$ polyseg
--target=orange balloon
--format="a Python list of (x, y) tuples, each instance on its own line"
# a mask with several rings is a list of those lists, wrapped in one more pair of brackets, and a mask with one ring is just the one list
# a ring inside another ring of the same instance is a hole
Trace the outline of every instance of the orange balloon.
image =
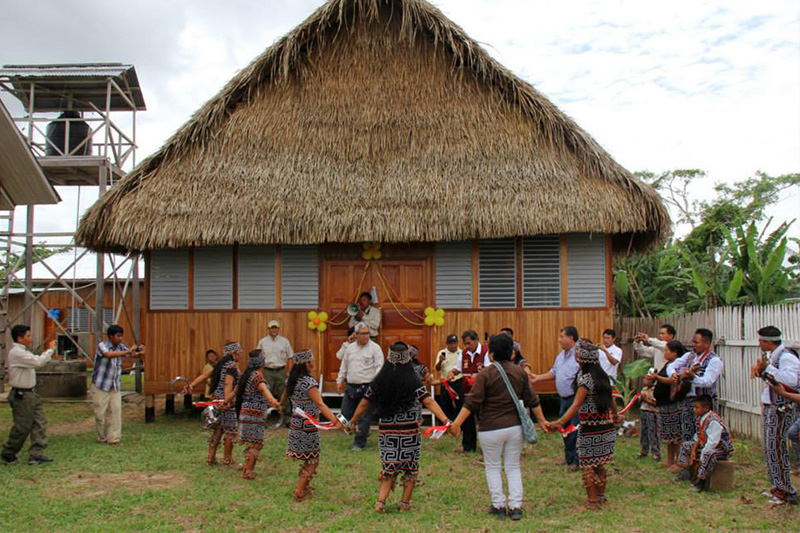
[(314, 324), (318, 325), (320, 323), (320, 319), (318, 318), (316, 318), (313, 320)]

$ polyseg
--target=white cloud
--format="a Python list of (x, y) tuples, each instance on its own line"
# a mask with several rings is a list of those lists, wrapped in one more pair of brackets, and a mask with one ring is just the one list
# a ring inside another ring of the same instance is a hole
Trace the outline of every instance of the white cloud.
[[(800, 171), (800, 5), (795, 1), (687, 1), (657, 2), (597, 0), (592, 1), (534, 2), (527, 0), (437, 0), (436, 5), (512, 71), (533, 84), (590, 133), (622, 164), (631, 170), (706, 169), (710, 177), (697, 186), (697, 194), (709, 196), (712, 182), (742, 180), (760, 169), (774, 175)], [(0, 63), (117, 60), (135, 63), (149, 108), (139, 119), (140, 159), (155, 150), (238, 70), (322, 4), (321, 0), (159, 2), (151, 0), (130, 4), (123, 17), (108, 1), (92, 0), (73, 5), (53, 0), (2, 6), (0, 22)], [(75, 213), (74, 204), (41, 209), (37, 229), (72, 227)], [(799, 192), (791, 192), (770, 214), (784, 220), (800, 212)], [(66, 20), (92, 19), (91, 31), (62, 23)], [(88, 207), (91, 193), (84, 190), (82, 206)], [(37, 39), (29, 38), (35, 19)]]

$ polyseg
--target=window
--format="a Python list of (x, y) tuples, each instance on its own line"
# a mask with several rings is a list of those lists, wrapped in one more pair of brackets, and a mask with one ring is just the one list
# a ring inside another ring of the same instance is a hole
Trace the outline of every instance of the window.
[(195, 249), (194, 272), (194, 308), (199, 310), (206, 309), (233, 309), (233, 248), (229, 246), (224, 247), (199, 247)]
[(561, 253), (560, 236), (545, 236), (527, 237), (523, 239), (522, 257), (523, 285), (522, 291), (523, 301), (523, 307), (557, 307), (561, 305)]
[(153, 250), (150, 254), (150, 286), (149, 305), (152, 310), (175, 309), (188, 309), (188, 266), (189, 258), (187, 249), (160, 250)]
[(603, 307), (607, 306), (606, 297), (606, 243), (605, 236), (601, 234), (572, 234), (566, 236), (567, 252), (567, 270), (568, 306), (573, 307)]
[(282, 307), (288, 309), (316, 308), (319, 304), (319, 269), (318, 250), (316, 245), (308, 246), (300, 246), (288, 245), (281, 248), (281, 256)]
[(479, 240), (479, 307), (484, 308), (516, 308), (516, 240), (512, 239), (488, 240)]
[(448, 308), (472, 308), (472, 241), (460, 242), (438, 243), (435, 250), (436, 302), (437, 307)]
[(243, 309), (271, 309), (276, 307), (275, 296), (275, 246), (240, 246), (238, 252), (238, 308)]

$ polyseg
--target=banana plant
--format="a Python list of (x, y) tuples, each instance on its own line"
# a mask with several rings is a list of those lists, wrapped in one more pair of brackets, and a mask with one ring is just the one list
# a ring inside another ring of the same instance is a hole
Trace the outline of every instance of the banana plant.
[(635, 394), (635, 380), (645, 376), (651, 367), (652, 362), (644, 359), (640, 359), (625, 365), (614, 379), (614, 387), (620, 394), (623, 401), (623, 405), (627, 405), (631, 400)]

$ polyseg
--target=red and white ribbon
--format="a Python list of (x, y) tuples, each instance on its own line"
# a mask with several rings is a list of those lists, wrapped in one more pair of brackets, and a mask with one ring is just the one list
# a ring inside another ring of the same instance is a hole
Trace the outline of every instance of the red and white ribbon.
[(448, 424), (426, 428), (424, 432), (424, 437), (434, 440), (441, 438), (447, 431), (451, 424), (452, 423), (448, 423)]
[(452, 400), (458, 400), (459, 396), (457, 392), (452, 389), (448, 381), (444, 379), (443, 384), (445, 389), (447, 393)]
[(636, 401), (640, 399), (640, 393), (637, 393), (632, 399), (623, 409), (618, 412), (618, 415), (622, 415), (628, 411), (633, 405)]
[(197, 402), (193, 402), (193, 406), (196, 408), (203, 408), (211, 406), (220, 406), (225, 402), (222, 400), (210, 400), (212, 401)]
[(568, 427), (564, 428), (565, 427), (558, 428), (558, 432), (561, 433), (564, 438), (568, 436), (572, 433), (578, 430), (578, 427), (571, 423)]
[(331, 422), (321, 422), (317, 420), (313, 417), (298, 407), (293, 408), (293, 413), (306, 420), (319, 430), (331, 430), (336, 429), (335, 423)]

